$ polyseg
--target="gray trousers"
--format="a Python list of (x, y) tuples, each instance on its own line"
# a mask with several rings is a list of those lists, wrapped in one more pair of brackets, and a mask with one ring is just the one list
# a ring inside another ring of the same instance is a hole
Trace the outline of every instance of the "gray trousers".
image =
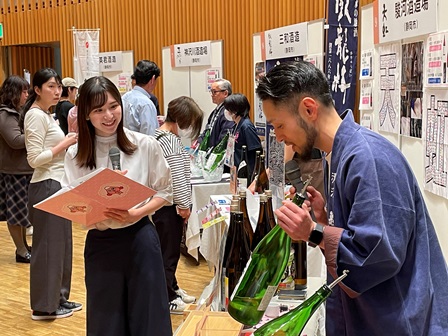
[(39, 202), (53, 194), (61, 188), (60, 183), (51, 179), (29, 184), (29, 218), (34, 228), (30, 270), (30, 289), (31, 309), (35, 311), (46, 312), (50, 313), (56, 311), (60, 304), (68, 300), (71, 286), (72, 262), (72, 251), (73, 247), (72, 238), (72, 225), (70, 221), (43, 211), (33, 208), (33, 205)]

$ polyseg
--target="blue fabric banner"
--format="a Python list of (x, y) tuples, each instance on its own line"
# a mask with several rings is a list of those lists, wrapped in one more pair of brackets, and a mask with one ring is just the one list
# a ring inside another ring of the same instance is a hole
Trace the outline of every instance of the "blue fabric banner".
[(326, 73), (335, 103), (336, 109), (340, 114), (346, 109), (355, 110), (355, 103), (357, 84), (357, 71), (358, 33), (358, 14), (359, 0), (329, 0), (328, 11), (328, 25), (326, 59)]

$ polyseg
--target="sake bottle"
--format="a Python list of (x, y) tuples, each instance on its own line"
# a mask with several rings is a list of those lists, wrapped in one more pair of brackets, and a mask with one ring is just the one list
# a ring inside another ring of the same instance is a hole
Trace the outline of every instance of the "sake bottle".
[(253, 251), (251, 257), (239, 282), (232, 294), (228, 307), (228, 313), (236, 320), (243, 324), (252, 326), (257, 324), (263, 315), (272, 297), (275, 293), (282, 277), (289, 259), (291, 239), (280, 226), (276, 225), (260, 242)]
[(269, 189), (269, 179), (267, 175), (265, 164), (265, 157), (264, 155), (260, 155), (260, 165), (258, 171), (255, 188), (255, 191), (260, 194), (264, 193), (265, 190)]
[(234, 202), (238, 202), (232, 199), (230, 207), (230, 222), (225, 242), (224, 252), (222, 256), (222, 260), (221, 265), (222, 269), (220, 283), (221, 288), (220, 289), (220, 298), (219, 302), (221, 311), (225, 311), (227, 306), (228, 290), (226, 271), (226, 266), (227, 260), (231, 250), (233, 237), (235, 234), (235, 229), (236, 225), (234, 224), (235, 220), (235, 213), (238, 212), (238, 205)]
[(204, 168), (208, 171), (212, 172), (213, 171), (220, 165), (224, 158), (225, 152), (226, 152), (227, 142), (229, 137), (229, 133), (227, 133), (211, 152), (207, 160), (207, 162)]
[(243, 190), (248, 187), (249, 173), (248, 161), (247, 154), (247, 148), (244, 144), (242, 147), (242, 152), (240, 164), (239, 164), (237, 172), (238, 188), (242, 188)]
[(206, 152), (208, 148), (208, 144), (210, 135), (210, 129), (207, 129), (202, 141), (199, 145), (199, 151), (201, 151)]
[(295, 241), (291, 244), (294, 250), (294, 257), (293, 261), (294, 265), (293, 272), (294, 270), (294, 282), (296, 290), (303, 289), (307, 288), (307, 246), (306, 242), (299, 240), (301, 241)]
[(272, 197), (272, 191), (268, 189), (269, 190), (265, 190), (265, 193), (267, 197), (267, 206), (266, 204), (267, 215), (271, 229), (276, 225), (275, 217), (274, 213)]
[(246, 190), (243, 190), (239, 191), (239, 197), (240, 201), (239, 206), (240, 211), (243, 213), (243, 218), (244, 224), (243, 224), (249, 247), (251, 247), (254, 233), (253, 227), (252, 227), (248, 213), (246, 201)]
[(267, 198), (265, 194), (261, 194), (260, 196), (259, 214), (252, 242), (251, 248), (253, 251), (258, 244), (266, 235), (271, 229), (270, 222), (269, 224), (269, 219), (267, 217), (266, 204), (267, 206)]
[(287, 313), (282, 315), (277, 318), (270, 321), (262, 326), (254, 332), (254, 336), (271, 336), (275, 335), (290, 336), (299, 336), (306, 324), (317, 309), (327, 298), (331, 293), (334, 287), (347, 276), (348, 272), (346, 269), (341, 276), (336, 279), (333, 283), (328, 286), (325, 284), (321, 287), (310, 297), (297, 307)]
[(259, 168), (260, 164), (260, 161), (261, 151), (256, 151), (255, 158), (255, 163), (250, 180), (249, 185), (254, 181), (258, 173)]
[[(307, 245), (305, 241), (295, 241), (291, 244), (294, 250), (294, 277), (295, 289), (305, 289), (307, 286)], [(311, 179), (308, 179), (305, 183), (302, 189), (296, 193), (292, 201), (297, 205), (301, 207), (306, 199), (305, 195), (307, 186), (311, 183)]]
[(250, 257), (250, 250), (244, 233), (243, 220), (243, 214), (240, 212), (235, 212), (232, 225), (234, 226), (233, 235), (231, 238), (231, 247), (226, 261), (225, 268), (226, 281), (225, 282), (227, 290), (226, 291), (226, 305), (227, 307), (229, 298), (239, 280)]

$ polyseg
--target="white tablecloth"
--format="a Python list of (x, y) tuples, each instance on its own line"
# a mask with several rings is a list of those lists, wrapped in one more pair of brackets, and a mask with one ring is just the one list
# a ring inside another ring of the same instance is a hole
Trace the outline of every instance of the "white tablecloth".
[(191, 183), (192, 189), (192, 209), (190, 219), (189, 217), (186, 233), (186, 244), (189, 254), (198, 260), (198, 250), (201, 246), (201, 241), (200, 230), (202, 226), (201, 221), (207, 214), (207, 210), (196, 215), (196, 211), (201, 208), (210, 203), (210, 195), (222, 195), (229, 194), (230, 186), (228, 181), (209, 183), (204, 182), (202, 179), (193, 179)]

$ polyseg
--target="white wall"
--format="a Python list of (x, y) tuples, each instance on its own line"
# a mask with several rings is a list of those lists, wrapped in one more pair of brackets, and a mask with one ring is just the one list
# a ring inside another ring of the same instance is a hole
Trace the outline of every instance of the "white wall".
[[(408, 160), (418, 181), (431, 217), (435, 227), (445, 258), (448, 259), (448, 200), (432, 193), (424, 190), (424, 163), (423, 140), (415, 138), (401, 136), (397, 134), (379, 132), (398, 147)], [(373, 36), (373, 3), (361, 8), (360, 51), (374, 49)], [(448, 1), (439, 1), (438, 6), (439, 6), (438, 31), (448, 30), (448, 20), (444, 20), (444, 15), (448, 10)], [(372, 119), (373, 129), (378, 132), (377, 114), (378, 108), (375, 103), (379, 101), (379, 90), (374, 90), (373, 103), (373, 113), (369, 111), (365, 112), (361, 111), (361, 117), (365, 114), (370, 114)], [(404, 40), (401, 42), (406, 43), (414, 41), (426, 40), (426, 36)], [(374, 68), (378, 68), (378, 61), (375, 56)], [(374, 88), (378, 83), (374, 79)]]

